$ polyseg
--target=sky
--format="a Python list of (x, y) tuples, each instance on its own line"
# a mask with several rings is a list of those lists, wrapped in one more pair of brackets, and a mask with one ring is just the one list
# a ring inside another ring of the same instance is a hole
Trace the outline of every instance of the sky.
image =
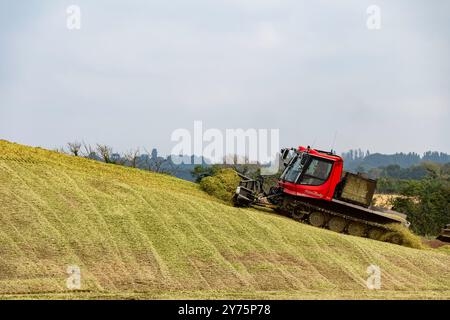
[[(53, 149), (75, 140), (109, 145), (122, 152), (136, 147), (157, 148), (161, 154), (168, 154), (174, 145), (170, 135), (180, 127), (192, 131), (196, 120), (202, 121), (204, 129), (280, 129), (280, 146), (312, 145), (323, 150), (333, 148), (339, 152), (354, 148), (386, 153), (435, 150), (450, 153), (450, 1), (394, 0), (303, 1), (295, 0), (172, 0), (166, 1), (118, 0), (0, 0), (0, 139)], [(67, 8), (76, 4), (81, 10), (81, 30), (67, 29)], [(369, 29), (367, 7), (375, 4), (380, 10), (380, 29)]]

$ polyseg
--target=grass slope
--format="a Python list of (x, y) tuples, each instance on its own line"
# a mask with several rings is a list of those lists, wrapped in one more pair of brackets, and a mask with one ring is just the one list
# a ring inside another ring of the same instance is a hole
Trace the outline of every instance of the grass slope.
[[(417, 250), (361, 238), (342, 235), (301, 224), (269, 212), (234, 208), (222, 203), (199, 189), (197, 185), (168, 176), (62, 155), (53, 152), (0, 141), (0, 297), (9, 298), (307, 298), (450, 298), (450, 254), (441, 250)], [(66, 288), (67, 265), (78, 265), (81, 269), (82, 290), (72, 291)], [(367, 268), (371, 264), (379, 265), (382, 271), (382, 290), (366, 289)]]

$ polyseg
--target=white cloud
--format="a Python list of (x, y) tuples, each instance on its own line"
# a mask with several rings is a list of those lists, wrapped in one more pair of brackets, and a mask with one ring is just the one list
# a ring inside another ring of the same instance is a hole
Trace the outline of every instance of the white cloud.
[(257, 43), (263, 48), (272, 48), (276, 47), (280, 44), (281, 40), (281, 38), (279, 34), (275, 29), (272, 23), (268, 22), (263, 22), (258, 25), (257, 30)]

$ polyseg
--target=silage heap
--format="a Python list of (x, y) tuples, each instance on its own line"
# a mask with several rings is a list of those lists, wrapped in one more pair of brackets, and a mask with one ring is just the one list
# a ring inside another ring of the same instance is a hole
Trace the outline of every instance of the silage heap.
[(236, 189), (240, 182), (240, 178), (234, 170), (230, 168), (222, 169), (215, 173), (214, 175), (203, 178), (200, 182), (201, 189), (209, 194), (225, 202), (230, 204), (232, 203), (232, 199), (235, 193)]
[[(168, 176), (62, 155), (57, 153), (0, 141), (0, 294), (4, 297), (60, 297), (177, 298), (365, 298), (450, 298), (450, 254), (441, 250), (418, 250), (367, 239), (343, 235), (294, 222), (290, 219), (267, 212), (235, 208), (215, 199), (200, 189), (199, 185)], [(370, 265), (379, 266), (382, 272), (382, 290), (369, 290), (366, 285), (367, 269)], [(70, 290), (67, 286), (67, 267), (76, 265), (81, 270), (81, 290)]]

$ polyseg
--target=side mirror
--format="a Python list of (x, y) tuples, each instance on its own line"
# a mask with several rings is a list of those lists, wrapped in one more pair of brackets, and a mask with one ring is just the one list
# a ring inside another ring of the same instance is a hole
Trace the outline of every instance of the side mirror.
[(285, 160), (289, 154), (290, 149), (286, 148), (282, 149), (281, 150), (282, 160)]
[(280, 153), (281, 157), (281, 161), (283, 164), (285, 168), (289, 163), (291, 159), (290, 155), (291, 153), (290, 151), (293, 149), (289, 148), (283, 148), (285, 149), (281, 149)]

